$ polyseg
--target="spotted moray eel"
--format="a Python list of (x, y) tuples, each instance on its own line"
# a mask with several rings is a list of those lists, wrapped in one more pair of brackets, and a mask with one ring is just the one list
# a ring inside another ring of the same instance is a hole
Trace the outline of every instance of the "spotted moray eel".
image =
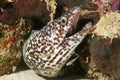
[(23, 49), (23, 57), (25, 62), (30, 68), (34, 70), (39, 74), (43, 76), (49, 77), (53, 77), (58, 76), (60, 72), (62, 67), (66, 64), (67, 61), (74, 53), (75, 48), (79, 45), (88, 33), (90, 30), (92, 26), (92, 24), (93, 23), (89, 22), (84, 26), (82, 30), (71, 36), (66, 37), (70, 30), (75, 28), (79, 19), (80, 9), (81, 11), (80, 7), (75, 7), (71, 9), (67, 13), (63, 15), (59, 18), (54, 20), (51, 22), (50, 22), (40, 30), (32, 32), (32, 33), (29, 38), (24, 44)]

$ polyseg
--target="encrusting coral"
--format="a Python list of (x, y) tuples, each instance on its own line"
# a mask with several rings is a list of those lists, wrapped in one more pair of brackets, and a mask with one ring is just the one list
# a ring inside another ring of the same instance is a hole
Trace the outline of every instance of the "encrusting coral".
[(23, 19), (20, 19), (16, 25), (17, 26), (11, 26), (4, 24), (0, 23), (0, 31), (1, 29), (0, 36), (0, 75), (2, 75), (6, 73), (14, 72), (19, 64), (22, 58), (21, 59), (22, 55), (22, 46), (26, 36), (28, 36), (28, 35), (30, 32), (32, 28), (32, 24), (30, 20), (27, 20), (27, 21)]

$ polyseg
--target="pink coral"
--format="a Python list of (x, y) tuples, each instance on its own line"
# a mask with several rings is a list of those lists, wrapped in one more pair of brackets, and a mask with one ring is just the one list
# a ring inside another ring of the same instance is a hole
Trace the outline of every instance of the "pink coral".
[(104, 12), (108, 12), (115, 11), (120, 9), (120, 0), (95, 0), (94, 3), (95, 4), (98, 6), (98, 11), (99, 11), (102, 12), (100, 11)]

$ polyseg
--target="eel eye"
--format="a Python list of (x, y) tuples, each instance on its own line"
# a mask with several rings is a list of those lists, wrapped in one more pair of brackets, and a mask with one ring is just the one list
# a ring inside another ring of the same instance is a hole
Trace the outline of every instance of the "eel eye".
[(62, 16), (61, 23), (62, 25), (66, 25), (67, 23), (67, 18), (63, 17)]

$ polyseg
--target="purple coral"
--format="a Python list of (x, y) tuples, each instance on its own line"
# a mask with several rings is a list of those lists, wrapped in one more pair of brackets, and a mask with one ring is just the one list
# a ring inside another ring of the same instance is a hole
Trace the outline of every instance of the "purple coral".
[(109, 1), (103, 0), (96, 0), (94, 3), (98, 6), (98, 10), (101, 11), (106, 12), (115, 11), (120, 9), (120, 0), (107, 0)]
[(115, 11), (120, 9), (120, 0), (111, 0), (112, 5), (111, 9), (112, 7), (112, 11)]

